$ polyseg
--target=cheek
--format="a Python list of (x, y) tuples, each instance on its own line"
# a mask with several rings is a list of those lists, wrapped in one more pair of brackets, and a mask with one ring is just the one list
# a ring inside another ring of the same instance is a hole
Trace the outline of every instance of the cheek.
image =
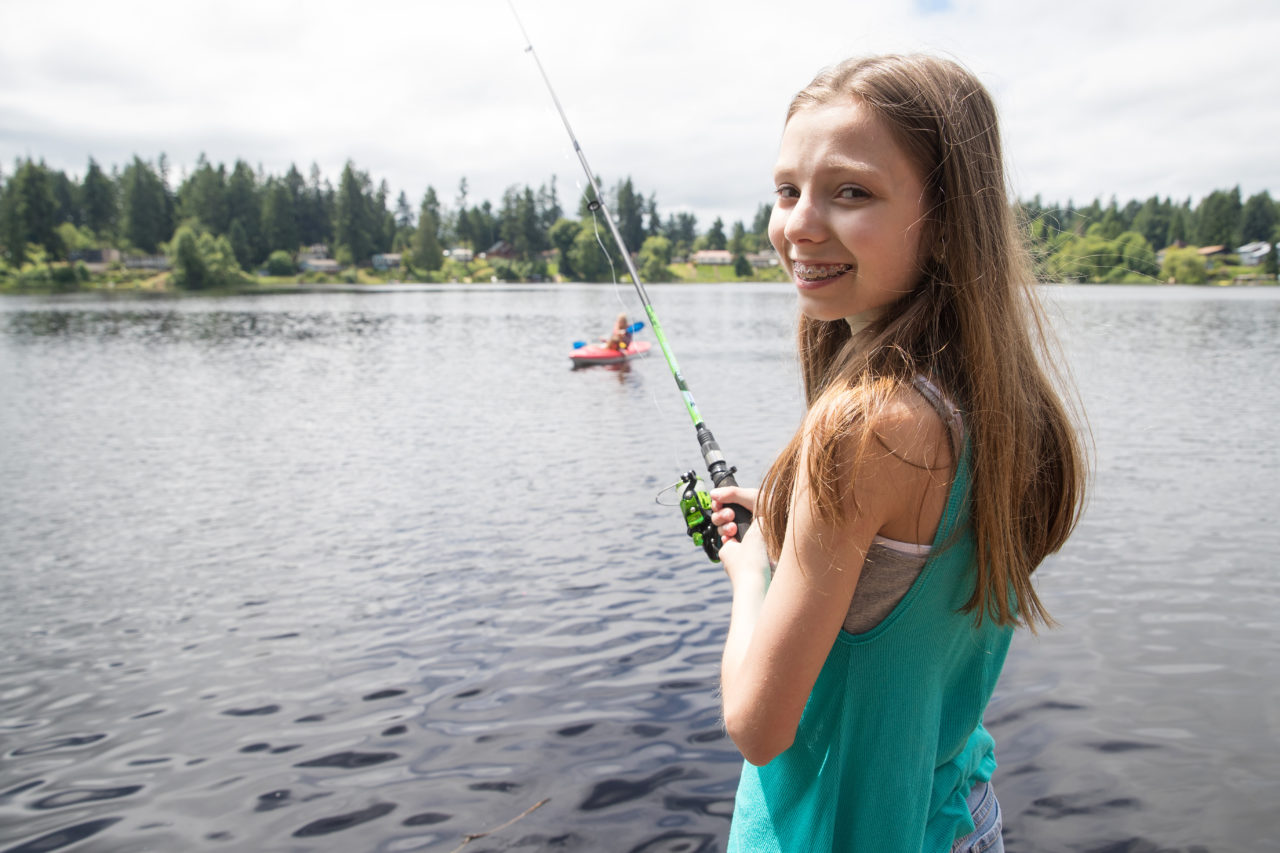
[(785, 258), (787, 254), (786, 248), (787, 242), (784, 235), (787, 219), (787, 212), (776, 205), (772, 209), (768, 226), (768, 235), (770, 242), (776, 251)]

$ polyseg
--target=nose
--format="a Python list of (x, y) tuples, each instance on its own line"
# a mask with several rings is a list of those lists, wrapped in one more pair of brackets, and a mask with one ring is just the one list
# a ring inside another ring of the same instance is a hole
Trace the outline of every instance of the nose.
[(787, 212), (783, 233), (788, 242), (794, 244), (822, 242), (828, 234), (824, 215), (820, 206), (813, 203), (811, 194), (801, 193)]

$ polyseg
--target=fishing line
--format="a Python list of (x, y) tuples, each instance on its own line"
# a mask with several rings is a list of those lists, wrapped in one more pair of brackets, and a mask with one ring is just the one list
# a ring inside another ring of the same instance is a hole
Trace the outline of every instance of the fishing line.
[[(625, 314), (627, 307), (621, 293), (621, 284), (618, 279), (616, 269), (609, 252), (600, 235), (595, 206), (588, 205), (588, 209), (591, 213), (597, 242), (610, 267), (614, 295)], [(666, 430), (661, 430), (665, 451), (671, 454), (671, 463), (674, 470), (680, 472), (683, 468), (680, 455)], [(669, 412), (659, 398), (655, 387), (647, 387), (649, 400), (658, 416), (658, 423), (666, 423)], [(659, 499), (663, 494), (679, 485), (681, 481), (677, 480), (675, 486), (666, 487), (655, 499), (655, 503), (665, 506), (678, 506), (678, 500), (672, 503), (666, 504)], [(582, 189), (582, 195), (590, 202), (585, 189)]]
[[(518, 13), (512, 0), (507, 0), (507, 4), (526, 42), (525, 50), (534, 60), (573, 146), (574, 152), (596, 197), (589, 209), (599, 208), (613, 236), (646, 313), (651, 328), (684, 400), (685, 406), (693, 423), (704, 462), (715, 486), (737, 486), (733, 474), (737, 469), (728, 465), (712, 433), (703, 420), (664, 334), (662, 326), (619, 229), (604, 200), (603, 195), (565, 112)], [(719, 543), (719, 538), (713, 527), (708, 529), (710, 514), (703, 511), (696, 535), (693, 518), (685, 513), (690, 535), (706, 548), (708, 555), (714, 559)], [(728, 505), (733, 509), (740, 539), (751, 520), (751, 514), (740, 505)], [(696, 475), (690, 470), (683, 479), (689, 486), (681, 505), (686, 507), (686, 499), (693, 500), (695, 509), (702, 499), (692, 493), (696, 487)]]

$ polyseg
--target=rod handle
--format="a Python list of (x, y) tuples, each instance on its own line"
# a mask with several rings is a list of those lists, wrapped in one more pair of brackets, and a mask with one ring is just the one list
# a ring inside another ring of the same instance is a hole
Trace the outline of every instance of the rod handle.
[[(715, 487), (728, 486), (738, 486), (733, 474), (737, 470), (727, 464), (714, 437), (705, 424), (700, 422), (695, 427), (704, 460)], [(737, 525), (736, 540), (741, 541), (752, 520), (752, 515), (746, 508), (736, 504), (725, 505), (734, 510), (734, 520)]]

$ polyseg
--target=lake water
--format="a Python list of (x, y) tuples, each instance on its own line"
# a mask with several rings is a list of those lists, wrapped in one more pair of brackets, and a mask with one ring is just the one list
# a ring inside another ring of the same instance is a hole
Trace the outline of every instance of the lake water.
[[(469, 834), (497, 830), (465, 850), (722, 851), (740, 760), (719, 726), (716, 687), (729, 601), (727, 582), (684, 535), (678, 512), (654, 497), (702, 461), (677, 389), (658, 353), (625, 369), (570, 370), (569, 342), (605, 333), (619, 310), (641, 316), (628, 286), (480, 286), (220, 298), (11, 297), (0, 300), (0, 851), (456, 851)], [(1280, 851), (1280, 446), (1279, 442), (1280, 289), (1050, 287), (1047, 298), (1092, 427), (1096, 470), (1089, 509), (1074, 539), (1037, 574), (1060, 629), (1019, 635), (989, 712), (1009, 851)], [(794, 301), (787, 285), (650, 286), (681, 368), (741, 482), (756, 483), (801, 411), (792, 340)]]

